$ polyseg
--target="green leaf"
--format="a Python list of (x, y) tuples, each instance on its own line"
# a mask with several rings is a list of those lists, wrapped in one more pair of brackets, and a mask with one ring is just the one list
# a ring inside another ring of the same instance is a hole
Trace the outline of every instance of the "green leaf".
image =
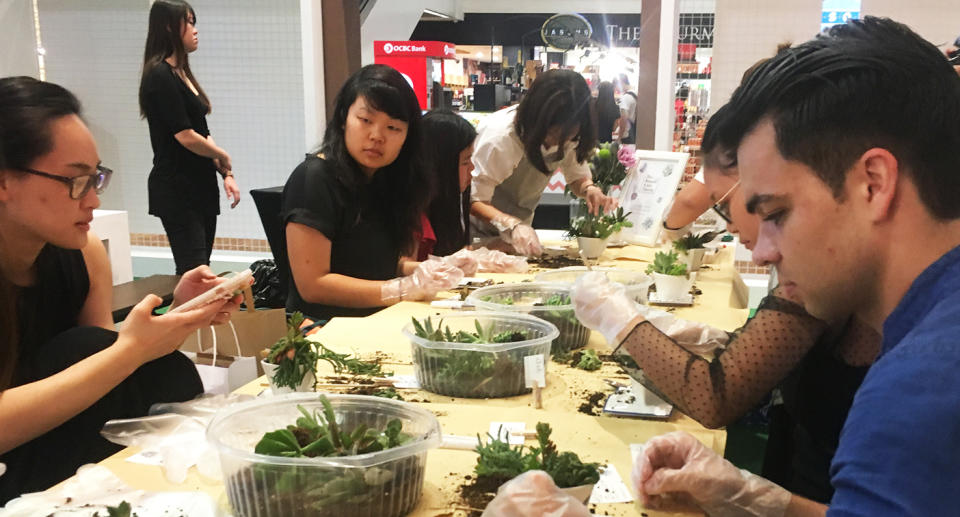
[(296, 438), (290, 430), (285, 428), (266, 433), (262, 439), (256, 444), (254, 453), (276, 456), (287, 455), (284, 453), (296, 453), (292, 456), (302, 456), (302, 451)]
[(122, 501), (117, 507), (113, 507), (107, 506), (106, 509), (108, 513), (108, 517), (131, 517), (131, 506), (127, 501)]

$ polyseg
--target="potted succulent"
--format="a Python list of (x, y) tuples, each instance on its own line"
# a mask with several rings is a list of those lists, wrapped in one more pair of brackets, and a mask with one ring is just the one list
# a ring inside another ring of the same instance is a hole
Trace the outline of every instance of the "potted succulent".
[(531, 447), (510, 445), (500, 437), (489, 436), (487, 443), (480, 443), (475, 450), (479, 455), (474, 471), (474, 483), (463, 486), (461, 495), (468, 495), (468, 492), (482, 492), (486, 500), (476, 504), (488, 503), (492, 499), (500, 485), (525, 472), (532, 470), (543, 470), (550, 476), (558, 487), (569, 494), (586, 503), (590, 496), (594, 485), (600, 480), (600, 465), (596, 463), (584, 463), (576, 453), (568, 451), (560, 452), (550, 437), (552, 430), (548, 423), (538, 422), (536, 428), (538, 445)]
[(631, 227), (632, 223), (626, 220), (630, 213), (624, 213), (621, 206), (617, 211), (610, 214), (603, 214), (602, 208), (597, 215), (589, 214), (574, 219), (568, 232), (568, 236), (577, 238), (579, 247), (583, 251), (587, 258), (598, 258), (605, 250), (607, 241), (611, 236), (625, 227)]
[(276, 395), (294, 392), (313, 391), (316, 383), (316, 367), (319, 356), (316, 344), (305, 338), (300, 330), (304, 317), (300, 312), (294, 312), (287, 321), (287, 334), (268, 349), (266, 356), (261, 362), (272, 392)]
[(697, 271), (701, 266), (706, 249), (705, 244), (709, 243), (721, 233), (717, 231), (710, 231), (699, 234), (689, 233), (673, 242), (673, 247), (676, 251), (685, 255), (687, 267), (689, 271)]
[(660, 301), (678, 300), (689, 290), (689, 283), (686, 264), (678, 262), (678, 256), (676, 252), (657, 252), (653, 263), (647, 267), (646, 272), (652, 274)]

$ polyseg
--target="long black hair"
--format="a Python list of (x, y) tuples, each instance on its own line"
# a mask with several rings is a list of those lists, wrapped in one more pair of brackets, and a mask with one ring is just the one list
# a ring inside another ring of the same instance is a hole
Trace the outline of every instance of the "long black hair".
[[(29, 168), (36, 159), (50, 152), (53, 146), (50, 128), (51, 122), (64, 116), (80, 114), (80, 103), (74, 95), (56, 84), (39, 81), (30, 77), (10, 77), (0, 79), (0, 175), (19, 175), (18, 169)], [(17, 289), (6, 277), (4, 272), (0, 269), (0, 391), (9, 386), (16, 362), (19, 341)]]
[[(538, 170), (547, 175), (554, 173), (546, 165), (540, 149), (549, 131), (556, 127), (562, 128), (564, 135), (576, 135), (579, 139), (576, 149), (576, 158), (578, 162), (585, 162), (596, 145), (597, 141), (592, 99), (589, 87), (581, 75), (571, 70), (556, 69), (545, 72), (537, 78), (518, 106), (515, 121), (515, 130), (524, 147), (526, 157)], [(562, 144), (559, 151), (563, 152)]]
[(464, 193), (460, 191), (459, 174), (460, 153), (471, 145), (478, 134), (473, 126), (462, 117), (449, 110), (435, 110), (426, 114), (422, 120), (425, 161), (435, 185), (435, 195), (428, 208), (427, 215), (436, 236), (436, 242), (433, 253), (439, 256), (449, 255), (469, 244), (469, 215), (471, 190), (469, 185)]
[(182, 0), (155, 0), (150, 9), (147, 35), (139, 93), (139, 101), (141, 117), (145, 117), (147, 103), (143, 84), (144, 80), (153, 69), (170, 56), (174, 56), (178, 66), (197, 89), (198, 97), (207, 108), (208, 114), (212, 108), (208, 97), (193, 74), (189, 64), (188, 55), (183, 45), (182, 34), (182, 27), (192, 18), (196, 24), (196, 14), (191, 5)]
[(598, 138), (600, 142), (611, 142), (613, 127), (616, 121), (620, 116), (620, 110), (614, 96), (614, 85), (608, 81), (604, 81), (599, 84), (598, 89), (598, 95), (596, 101), (596, 110)]
[(402, 253), (409, 253), (416, 243), (415, 234), (420, 231), (420, 218), (432, 194), (432, 182), (421, 160), (421, 110), (414, 91), (399, 72), (386, 65), (372, 64), (362, 68), (351, 76), (337, 94), (333, 114), (328, 123), (320, 151), (326, 160), (333, 164), (339, 179), (350, 191), (357, 192), (365, 186), (366, 178), (355, 159), (347, 151), (344, 134), (348, 111), (357, 98), (362, 96), (369, 107), (407, 123), (407, 135), (398, 157), (390, 164), (378, 171), (371, 186), (376, 189), (374, 193), (390, 217), (393, 233)]

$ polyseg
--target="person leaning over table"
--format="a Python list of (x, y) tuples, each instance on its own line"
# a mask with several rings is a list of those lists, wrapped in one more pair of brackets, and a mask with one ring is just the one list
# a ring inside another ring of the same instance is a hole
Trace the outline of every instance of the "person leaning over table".
[(542, 250), (538, 237), (530, 225), (544, 189), (557, 167), (561, 170), (571, 191), (577, 196), (585, 199), (590, 212), (595, 214), (600, 210), (609, 211), (616, 206), (616, 200), (605, 195), (592, 181), (587, 161), (596, 146), (596, 131), (589, 88), (582, 76), (574, 71), (557, 69), (540, 74), (517, 107), (506, 108), (487, 117), (479, 126), (473, 157), (475, 168), (472, 186), (471, 235), (475, 238), (500, 238), (521, 255), (539, 256)]
[(282, 194), (281, 218), (286, 256), (280, 261), (290, 275), (286, 308), (322, 321), (337, 316), (362, 316), (399, 301), (430, 299), (439, 291), (456, 286), (464, 275), (459, 269), (437, 259), (418, 263), (401, 257), (414, 251), (423, 213), (431, 193), (431, 181), (421, 161), (421, 112), (414, 92), (400, 73), (385, 65), (367, 65), (352, 75), (341, 88), (319, 152), (307, 156), (288, 178)]
[(429, 255), (445, 256), (452, 255), (470, 244), (469, 222), (471, 174), (473, 170), (472, 156), (477, 132), (467, 120), (450, 110), (432, 110), (422, 117), (423, 148), (424, 158), (435, 186), (434, 194), (423, 217), (423, 225), (417, 251), (417, 260), (426, 260)]
[[(799, 298), (779, 287), (761, 301), (755, 316), (739, 329), (729, 334), (702, 324), (682, 321), (664, 312), (639, 306), (626, 296), (623, 286), (609, 282), (605, 275), (593, 273), (577, 283), (570, 294), (579, 320), (586, 326), (601, 331), (612, 345), (618, 343), (637, 363), (652, 386), (683, 411), (706, 427), (716, 428), (732, 424), (761, 402), (777, 386), (784, 404), (771, 407), (769, 437), (764, 456), (762, 475), (805, 497), (825, 503), (833, 496), (828, 470), (855, 393), (880, 349), (880, 335), (848, 313), (828, 324), (806, 313)], [(760, 220), (746, 209), (733, 152), (725, 151), (719, 141), (732, 115), (729, 107), (721, 107), (710, 119), (703, 137), (705, 160), (704, 186), (717, 214), (726, 221), (728, 231), (738, 234), (745, 248), (755, 250)], [(721, 346), (703, 346), (705, 339)]]
[(760, 477), (739, 470), (686, 433), (677, 432), (648, 440), (636, 466), (635, 484), (646, 506), (661, 508), (676, 500), (692, 502), (711, 515), (827, 516), (905, 516), (959, 515), (954, 496), (960, 483), (958, 435), (960, 424), (960, 343), (960, 155), (952, 151), (960, 147), (960, 79), (938, 49), (905, 26), (887, 19), (866, 17), (839, 26), (770, 60), (733, 93), (729, 107), (735, 115), (727, 147), (735, 149), (747, 208), (761, 219), (753, 260), (778, 266), (782, 286), (800, 296), (808, 313), (827, 320), (851, 312), (883, 335), (881, 351), (854, 397), (830, 471), (834, 494), (828, 506), (812, 502)]
[[(0, 479), (0, 505), (23, 493), (44, 490), (70, 476), (83, 464), (97, 462), (122, 449), (98, 435), (107, 419), (144, 417), (153, 403), (190, 400), (204, 391), (193, 362), (176, 350), (186, 336), (200, 327), (227, 320), (238, 305), (237, 300), (222, 301), (182, 313), (153, 316), (151, 312), (162, 300), (151, 294), (135, 306), (116, 333), (111, 314), (111, 271), (104, 246), (89, 226), (112, 171), (101, 165), (94, 138), (81, 118), (79, 101), (63, 87), (27, 77), (0, 78), (0, 461), (7, 469)], [(175, 304), (182, 303), (222, 281), (204, 265), (186, 273), (174, 291)]]

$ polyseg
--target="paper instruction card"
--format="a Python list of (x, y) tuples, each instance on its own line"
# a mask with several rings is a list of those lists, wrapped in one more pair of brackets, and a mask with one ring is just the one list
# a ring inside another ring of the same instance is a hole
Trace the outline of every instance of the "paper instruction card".
[(522, 422), (491, 422), (489, 428), (489, 435), (502, 441), (504, 441), (511, 445), (519, 445), (525, 442), (526, 423)]
[(589, 500), (589, 504), (607, 503), (627, 503), (632, 502), (634, 498), (613, 464), (608, 464), (602, 468), (600, 478), (598, 482), (593, 489)]
[(544, 356), (537, 354), (537, 355), (524, 356), (524, 366), (525, 384), (527, 388), (533, 388), (535, 381), (539, 387), (546, 387), (545, 376), (545, 369)]

